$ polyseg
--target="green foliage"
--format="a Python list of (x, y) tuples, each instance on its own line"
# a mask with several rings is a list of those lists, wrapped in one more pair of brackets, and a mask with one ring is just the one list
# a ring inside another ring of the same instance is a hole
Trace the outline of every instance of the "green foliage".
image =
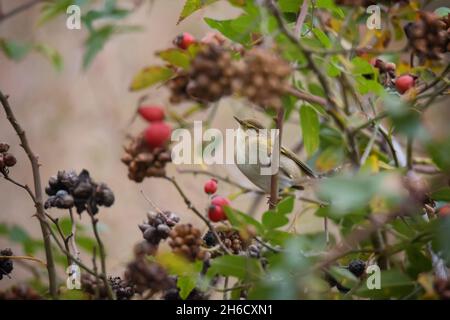
[(306, 152), (311, 156), (316, 152), (319, 147), (320, 141), (319, 136), (319, 132), (320, 124), (318, 115), (315, 109), (307, 105), (303, 105), (300, 109), (300, 121), (302, 132), (303, 141), (304, 143)]
[(183, 8), (178, 20), (177, 24), (184, 20), (185, 19), (193, 13), (201, 9), (206, 6), (218, 1), (219, 0), (186, 0), (186, 1)]
[(172, 70), (168, 68), (159, 66), (151, 66), (143, 69), (137, 74), (135, 76), (130, 86), (130, 91), (135, 91), (150, 87), (156, 84), (167, 80), (171, 78), (173, 74)]

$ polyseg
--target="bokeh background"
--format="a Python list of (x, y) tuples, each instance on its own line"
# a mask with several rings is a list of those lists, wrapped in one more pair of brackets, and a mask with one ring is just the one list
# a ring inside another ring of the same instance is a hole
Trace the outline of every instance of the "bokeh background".
[[(240, 13), (226, 3), (219, 2), (194, 14), (180, 24), (176, 24), (183, 5), (183, 0), (157, 0), (141, 6), (123, 22), (143, 27), (142, 31), (117, 36), (108, 42), (86, 71), (82, 71), (83, 43), (87, 35), (86, 30), (67, 30), (65, 16), (59, 17), (41, 27), (36, 26), (41, 11), (38, 5), (0, 24), (0, 37), (15, 39), (27, 42), (45, 43), (57, 49), (64, 59), (64, 68), (59, 72), (55, 71), (50, 62), (37, 53), (30, 54), (23, 61), (15, 62), (0, 54), (0, 89), (10, 96), (9, 100), (19, 121), (25, 128), (32, 147), (39, 156), (43, 183), (60, 169), (88, 169), (95, 181), (107, 183), (115, 193), (116, 201), (114, 207), (102, 209), (99, 215), (101, 223), (101, 235), (107, 249), (108, 272), (112, 275), (121, 275), (127, 262), (132, 256), (132, 248), (142, 237), (136, 225), (143, 221), (150, 207), (141, 194), (141, 190), (161, 208), (177, 212), (185, 222), (191, 221), (204, 230), (203, 224), (199, 223), (170, 184), (162, 179), (148, 179), (139, 185), (127, 179), (127, 168), (120, 161), (126, 134), (142, 130), (146, 124), (138, 118), (131, 127), (127, 127), (135, 111), (137, 102), (142, 93), (130, 93), (128, 89), (132, 77), (144, 66), (160, 62), (154, 55), (155, 51), (169, 47), (174, 37), (185, 30), (200, 38), (211, 30), (201, 19), (205, 16), (220, 19), (231, 18)], [(41, 237), (37, 219), (32, 217), (34, 208), (25, 192), (4, 180), (0, 180), (0, 222), (10, 226), (19, 225), (34, 237)], [(32, 185), (31, 169), (27, 157), (19, 146), (17, 136), (0, 110), (0, 141), (9, 143), (19, 162), (11, 171), (11, 175), (18, 181)], [(242, 107), (242, 103), (228, 99), (219, 104), (212, 126), (221, 129), (237, 127), (232, 118), (232, 114), (262, 117), (256, 112)], [(197, 207), (205, 210), (209, 200), (203, 192), (203, 184), (208, 178), (204, 176), (183, 176), (176, 177)], [(155, 89), (144, 91), (148, 96), (147, 102), (167, 106), (168, 96), (164, 89)], [(0, 287), (6, 287), (29, 276), (29, 270), (17, 264), (12, 279), (4, 278), (0, 283)], [(230, 175), (242, 184), (249, 184), (233, 166), (222, 166), (208, 169), (223, 175)], [(233, 202), (234, 206), (244, 211), (253, 206), (255, 195), (242, 195)], [(320, 223), (307, 212), (308, 217), (301, 216), (302, 223), (298, 223), (301, 229), (320, 228)], [(5, 13), (28, 0), (1, 0), (2, 9)], [(22, 253), (20, 246), (0, 236), (0, 248), (11, 247), (16, 254)], [(298, 124), (287, 125), (286, 137), (300, 135)], [(219, 190), (220, 194), (227, 196), (237, 191), (221, 182)], [(66, 216), (66, 212), (53, 209), (49, 212), (55, 217)], [(178, 174), (172, 164), (167, 168), (170, 175)], [(79, 220), (89, 228), (89, 220), (86, 215)], [(266, 202), (263, 198), (257, 211), (262, 212)], [(208, 111), (196, 117), (200, 119), (208, 117)], [(44, 259), (44, 252), (38, 252), (36, 256)], [(83, 255), (84, 259), (90, 262), (90, 257)]]

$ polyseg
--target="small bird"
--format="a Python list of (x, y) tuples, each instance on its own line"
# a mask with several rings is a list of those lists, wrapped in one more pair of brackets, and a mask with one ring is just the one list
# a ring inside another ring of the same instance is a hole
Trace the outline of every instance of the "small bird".
[[(234, 149), (236, 161), (238, 152), (245, 152), (246, 159), (244, 163), (235, 162), (239, 170), (253, 183), (267, 193), (270, 193), (271, 187), (271, 175), (265, 175), (261, 174), (261, 169), (263, 165), (258, 158), (255, 164), (250, 164), (248, 160), (249, 159), (248, 150), (258, 150), (257, 147), (263, 147), (270, 146), (266, 149), (270, 157), (271, 146), (270, 135), (264, 136), (259, 134), (260, 130), (265, 129), (258, 121), (251, 119), (242, 120), (236, 117), (234, 117), (240, 126), (238, 130), (242, 130), (241, 141), (238, 142), (240, 135), (238, 135), (235, 150)], [(278, 184), (280, 191), (289, 188), (294, 188), (302, 190), (308, 180), (318, 178), (311, 168), (300, 160), (293, 152), (286, 148), (281, 146), (280, 151), (278, 178)]]

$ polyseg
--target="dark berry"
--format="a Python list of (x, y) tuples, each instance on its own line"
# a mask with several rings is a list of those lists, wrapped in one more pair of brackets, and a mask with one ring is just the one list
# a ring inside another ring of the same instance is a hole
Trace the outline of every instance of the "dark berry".
[(352, 260), (348, 266), (348, 270), (354, 275), (357, 277), (361, 277), (364, 273), (365, 272), (366, 264), (364, 261), (358, 259), (356, 260)]

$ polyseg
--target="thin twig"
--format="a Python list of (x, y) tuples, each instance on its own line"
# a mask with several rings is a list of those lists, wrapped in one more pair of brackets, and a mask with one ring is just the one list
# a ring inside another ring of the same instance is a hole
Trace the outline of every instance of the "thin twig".
[(69, 238), (73, 252), (77, 259), (78, 260), (80, 260), (80, 252), (78, 249), (76, 242), (76, 228), (77, 230), (76, 223), (74, 217), (73, 211), (70, 207), (69, 210), (69, 211), (71, 223), (71, 233), (69, 236)]
[(174, 177), (170, 177), (167, 176), (163, 177), (163, 178), (171, 182), (178, 192), (183, 199), (188, 208), (189, 209), (196, 214), (196, 216), (200, 218), (207, 226), (209, 229), (213, 234), (216, 240), (220, 246), (226, 253), (231, 255), (232, 254), (230, 250), (225, 246), (218, 234), (216, 230), (209, 220), (203, 215), (200, 212), (192, 203), (191, 201), (186, 195), (177, 182)]
[(43, 1), (41, 0), (32, 0), (30, 1), (18, 6), (7, 13), (5, 13), (0, 15), (0, 23), (3, 22), (8, 19), (13, 17), (18, 14), (28, 9), (41, 2)]
[(98, 220), (90, 210), (91, 209), (87, 209), (88, 213), (90, 216), (94, 234), (98, 246), (99, 252), (101, 271), (101, 275), (99, 276), (103, 279), (104, 283), (107, 293), (108, 297), (110, 300), (114, 300), (114, 295), (113, 293), (110, 285), (107, 278), (106, 265), (106, 255), (103, 243), (101, 239), (99, 234), (97, 224), (98, 226)]
[(302, 27), (303, 25), (308, 12), (308, 1), (306, 0), (304, 0), (302, 5), (296, 22), (295, 29), (294, 33), (297, 38), (299, 38), (301, 33)]
[(57, 299), (58, 295), (58, 290), (56, 280), (56, 270), (52, 251), (49, 231), (45, 224), (42, 222), (47, 220), (46, 219), (44, 211), (42, 186), (39, 167), (38, 157), (35, 155), (30, 146), (25, 132), (18, 122), (11, 108), (6, 96), (0, 91), (0, 101), (5, 111), (8, 120), (18, 135), (21, 142), (21, 145), (28, 157), (31, 165), (34, 184), (34, 204), (36, 208), (36, 215), (38, 216), (40, 223), (41, 231), (43, 238), (46, 257), (49, 282), (49, 288), (50, 294), (53, 299)]
[(3, 259), (10, 259), (15, 260), (13, 259), (22, 260), (28, 260), (37, 262), (46, 267), (46, 263), (43, 261), (35, 257), (29, 256), (6, 256), (0, 255), (0, 260)]

